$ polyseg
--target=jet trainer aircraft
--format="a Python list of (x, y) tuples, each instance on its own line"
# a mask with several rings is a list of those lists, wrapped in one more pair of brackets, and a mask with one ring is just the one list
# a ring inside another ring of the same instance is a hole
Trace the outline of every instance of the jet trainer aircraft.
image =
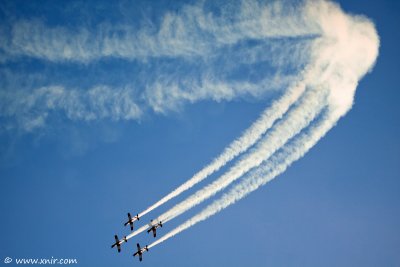
[(112, 244), (111, 248), (114, 248), (116, 245), (119, 253), (121, 250), (121, 244), (128, 241), (127, 240), (126, 236), (123, 237), (123, 239), (119, 240), (117, 235), (115, 235), (115, 242), (116, 243)]
[(128, 221), (124, 223), (124, 227), (125, 226), (129, 224), (131, 229), (132, 232), (133, 230), (133, 223), (134, 221), (139, 220), (139, 216), (138, 214), (132, 218), (130, 213), (128, 213)]
[[(160, 227), (162, 227), (162, 223), (161, 221), (158, 223), (153, 225), (152, 223), (152, 225), (147, 231), (148, 234), (151, 230), (153, 232), (153, 236), (156, 237), (156, 229)], [(153, 220), (150, 221), (153, 222)]]
[(139, 260), (142, 261), (142, 255), (145, 251), (149, 251), (147, 244), (144, 248), (141, 248), (138, 242), (137, 245), (137, 252), (136, 252), (132, 255), (135, 257), (137, 255), (139, 255)]

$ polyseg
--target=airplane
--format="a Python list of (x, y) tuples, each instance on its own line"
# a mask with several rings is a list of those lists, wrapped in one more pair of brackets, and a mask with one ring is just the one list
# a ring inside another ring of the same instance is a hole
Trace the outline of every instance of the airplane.
[(124, 236), (122, 240), (119, 240), (117, 235), (115, 235), (115, 242), (116, 243), (112, 244), (111, 248), (114, 248), (112, 247), (117, 246), (118, 252), (122, 251), (121, 250), (121, 244), (128, 241), (127, 240), (126, 236)]
[(139, 216), (138, 214), (132, 218), (130, 213), (128, 213), (128, 221), (124, 223), (124, 227), (125, 226), (129, 224), (131, 229), (132, 232), (133, 230), (133, 223), (134, 221), (139, 220)]
[[(152, 227), (148, 229), (147, 232), (148, 234), (151, 230), (153, 232), (153, 236), (156, 237), (156, 230), (157, 228), (162, 227), (162, 223), (160, 220), (160, 222), (151, 226)], [(153, 220), (150, 221), (153, 222)]]
[(137, 245), (137, 250), (138, 248), (137, 252), (136, 252), (132, 255), (135, 257), (137, 255), (139, 255), (139, 260), (142, 261), (142, 255), (145, 251), (149, 251), (147, 244), (144, 248), (141, 248), (138, 242)]

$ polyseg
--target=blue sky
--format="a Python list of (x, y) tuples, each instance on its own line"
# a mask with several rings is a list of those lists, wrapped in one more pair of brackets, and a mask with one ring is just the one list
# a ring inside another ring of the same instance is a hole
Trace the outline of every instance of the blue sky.
[[(227, 38), (222, 31), (209, 31), (187, 26), (190, 34), (178, 37), (180, 23), (172, 26), (163, 39), (149, 40), (160, 28), (168, 14), (189, 20), (195, 1), (121, 2), (112, 5), (106, 2), (52, 1), (19, 2), (1, 1), (0, 92), (0, 123), (1, 229), (0, 258), (76, 258), (81, 266), (128, 266), (139, 263), (132, 256), (135, 243), (150, 244), (154, 239), (146, 234), (139, 235), (123, 245), (121, 255), (110, 249), (114, 234), (122, 236), (130, 232), (122, 226), (127, 212), (140, 212), (185, 181), (207, 164), (246, 129), (273, 100), (279, 97), (309, 61), (310, 44), (319, 36), (306, 21), (303, 26), (312, 29), (295, 38), (244, 38), (226, 47)], [(360, 5), (358, 1), (338, 1), (345, 13), (364, 15), (373, 21), (380, 38), (379, 56), (372, 71), (361, 80), (357, 88), (353, 107), (317, 145), (278, 178), (222, 212), (157, 246), (144, 256), (143, 266), (378, 266), (397, 266), (400, 262), (399, 254), (400, 152), (396, 76), (398, 69), (398, 5), (392, 1), (374, 1)], [(238, 19), (238, 3), (224, 4), (205, 1), (202, 8), (224, 21), (218, 23), (228, 26)], [(141, 225), (157, 216), (227, 170), (228, 165), (211, 178), (139, 220)], [(158, 233), (162, 236), (205, 207), (208, 201), (167, 223)], [(111, 38), (109, 51), (96, 42), (104, 36)], [(297, 17), (290, 8), (281, 12)], [(31, 106), (28, 101), (35, 93), (37, 97)], [(294, 9), (301, 4), (288, 1)], [(111, 40), (122, 40), (123, 46)]]

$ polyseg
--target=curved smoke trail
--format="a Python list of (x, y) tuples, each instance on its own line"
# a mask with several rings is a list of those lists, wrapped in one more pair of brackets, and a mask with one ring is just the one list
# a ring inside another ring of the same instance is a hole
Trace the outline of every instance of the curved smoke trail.
[(321, 138), (322, 138), (333, 125), (329, 120), (324, 120), (315, 125), (311, 126), (312, 130), (306, 133), (302, 133), (280, 151), (263, 164), (258, 168), (250, 173), (244, 178), (242, 182), (232, 188), (219, 199), (215, 201), (193, 217), (148, 246), (150, 248), (155, 246), (200, 222), (208, 218), (236, 202), (285, 171), (294, 161), (300, 158)]
[[(373, 24), (364, 18), (347, 16), (334, 4), (321, 1), (308, 2), (309, 13), (317, 18), (324, 32), (323, 38), (315, 44), (315, 70), (309, 78), (307, 85), (312, 87), (329, 89), (328, 101), (326, 105), (326, 113), (323, 114), (322, 119), (310, 125), (307, 131), (301, 133), (263, 164), (252, 172), (240, 183), (202, 211), (149, 246), (151, 248), (201, 221), (206, 219), (239, 200), (285, 171), (293, 162), (299, 159), (321, 139), (337, 122), (343, 116), (349, 111), (353, 103), (355, 91), (359, 80), (372, 68), (378, 55), (379, 39)], [(320, 70), (325, 70), (322, 76)]]
[[(289, 140), (312, 122), (326, 103), (326, 90), (314, 90), (308, 89), (293, 108), (289, 110), (281, 120), (261, 139), (252, 152), (249, 152), (223, 175), (215, 181), (201, 189), (157, 218), (156, 221), (161, 221), (165, 223), (204, 201), (225, 188), (230, 184), (238, 179), (244, 174), (253, 168), (258, 166), (267, 159)], [(144, 225), (126, 238), (130, 238), (145, 230)]]
[(156, 219), (158, 221), (166, 222), (172, 219), (214, 195), (225, 188), (230, 184), (240, 178), (241, 176), (267, 159), (289, 140), (304, 128), (310, 124), (318, 114), (325, 103), (326, 96), (324, 90), (308, 90), (305, 94), (299, 101), (298, 105), (289, 110), (285, 117), (274, 126), (271, 131), (267, 133), (265, 137), (261, 139), (254, 149), (246, 154), (238, 162), (219, 178), (190, 196), (185, 200), (175, 206)]
[(202, 181), (225, 165), (234, 158), (242, 153), (257, 142), (261, 137), (273, 124), (277, 119), (281, 118), (291, 105), (296, 102), (303, 93), (305, 89), (304, 84), (300, 83), (292, 88), (280, 99), (276, 101), (268, 108), (261, 115), (239, 138), (234, 141), (215, 159), (212, 162), (197, 173), (191, 178), (173, 191), (139, 214), (140, 217), (146, 214), (187, 190)]

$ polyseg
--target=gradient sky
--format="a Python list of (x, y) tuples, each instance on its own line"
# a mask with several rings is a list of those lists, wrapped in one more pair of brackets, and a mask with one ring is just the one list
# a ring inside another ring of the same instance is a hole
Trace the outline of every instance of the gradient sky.
[[(130, 240), (122, 248), (120, 255), (110, 248), (115, 233), (122, 237), (130, 232), (123, 226), (127, 212), (138, 213), (185, 181), (209, 162), (255, 120), (271, 99), (270, 94), (260, 98), (245, 96), (228, 101), (199, 100), (193, 105), (174, 103), (175, 110), (159, 113), (152, 107), (138, 119), (128, 119), (70, 120), (66, 115), (48, 116), (45, 125), (29, 130), (23, 118), (0, 116), (0, 201), (1, 223), (0, 261), (8, 256), (12, 258), (76, 258), (81, 266), (129, 266), (140, 264), (132, 256), (137, 241), (144, 245), (152, 242), (153, 238), (145, 233)], [(395, 85), (399, 67), (399, 4), (389, 0), (364, 2), (349, 0), (339, 2), (345, 12), (365, 15), (375, 23), (381, 42), (378, 60), (373, 70), (361, 80), (357, 90), (354, 107), (314, 148), (275, 180), (229, 208), (160, 245), (145, 255), (142, 266), (400, 266), (400, 156), (399, 91)], [(222, 68), (215, 59), (209, 71), (199, 62), (174, 62), (167, 57), (155, 62), (140, 63), (114, 58), (92, 62), (45, 60), (13, 54), (14, 60), (9, 60), (1, 48), (0, 55), (1, 90), (6, 91), (15, 86), (29, 87), (49, 82), (74, 87), (91, 88), (94, 83), (117, 87), (131, 81), (134, 74), (159, 73), (177, 75), (188, 76)], [(95, 1), (29, 1), (2, 1), (0, 5), (0, 34), (17, 21), (37, 22), (44, 21), (49, 25), (75, 30), (82, 25), (92, 30), (103, 23), (142, 25), (146, 19), (156, 24), (166, 11), (180, 13), (185, 1), (130, 2), (122, 0), (117, 6)], [(161, 236), (203, 208), (204, 203), (167, 224), (158, 232)], [(142, 218), (139, 223), (146, 222), (190, 194), (192, 190)], [(260, 79), (257, 72), (243, 69), (239, 72), (256, 81)], [(229, 69), (230, 80), (243, 81), (241, 74)], [(144, 86), (152, 77), (134, 80)], [(293, 64), (286, 74), (293, 72), (301, 65)], [(217, 12), (218, 8), (209, 3), (208, 9)], [(245, 50), (252, 43), (235, 48)]]

